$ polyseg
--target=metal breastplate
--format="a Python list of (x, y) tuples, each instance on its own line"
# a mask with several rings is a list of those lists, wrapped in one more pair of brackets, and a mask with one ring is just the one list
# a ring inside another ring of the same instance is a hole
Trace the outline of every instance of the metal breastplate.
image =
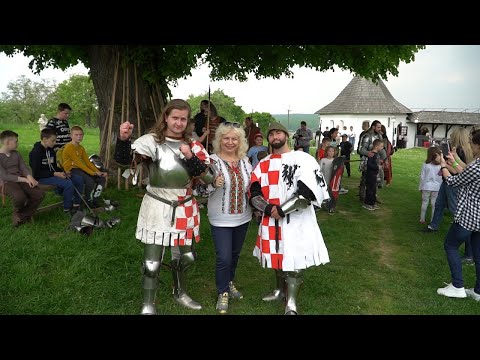
[(149, 184), (154, 187), (174, 189), (185, 188), (187, 184), (191, 181), (191, 177), (183, 164), (183, 155), (179, 150), (180, 145), (184, 142), (172, 141), (166, 139), (164, 143), (156, 145), (156, 161), (149, 164)]

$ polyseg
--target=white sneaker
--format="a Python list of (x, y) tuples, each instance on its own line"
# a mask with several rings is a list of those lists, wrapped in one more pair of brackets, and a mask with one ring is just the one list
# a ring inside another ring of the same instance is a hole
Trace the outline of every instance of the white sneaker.
[(465, 294), (466, 292), (467, 296), (472, 297), (474, 300), (479, 301), (480, 301), (480, 294), (477, 294), (474, 290), (473, 288), (469, 289), (465, 289)]
[(450, 282), (449, 284), (445, 283), (447, 285), (446, 287), (437, 289), (437, 294), (455, 298), (466, 298), (467, 296), (466, 292), (464, 288), (465, 287), (459, 288), (454, 287)]

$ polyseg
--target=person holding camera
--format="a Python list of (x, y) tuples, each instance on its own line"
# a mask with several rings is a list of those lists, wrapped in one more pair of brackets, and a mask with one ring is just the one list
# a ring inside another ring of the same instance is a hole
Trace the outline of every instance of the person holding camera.
[(313, 139), (313, 134), (311, 130), (312, 129), (307, 128), (306, 123), (305, 121), (301, 121), (301, 125), (299, 129), (298, 128), (293, 136), (295, 140), (296, 144), (294, 147), (300, 147), (304, 150), (303, 151), (309, 154), (310, 141)]
[[(447, 185), (458, 189), (458, 199), (456, 211), (453, 224), (450, 227), (445, 239), (444, 246), (451, 274), (451, 282), (444, 287), (437, 289), (437, 293), (446, 297), (461, 298), (472, 297), (475, 301), (480, 301), (480, 207), (478, 206), (480, 199), (480, 134), (475, 134), (471, 140), (471, 148), (474, 161), (467, 163), (460, 159), (453, 151), (449, 153), (448, 162), (442, 156), (438, 155), (441, 165), (441, 171)], [(462, 273), (462, 264), (460, 255), (458, 249), (462, 243), (468, 241), (471, 243), (473, 260), (476, 270), (476, 281), (474, 287), (465, 289)], [(451, 168), (455, 169), (458, 175), (451, 176)]]

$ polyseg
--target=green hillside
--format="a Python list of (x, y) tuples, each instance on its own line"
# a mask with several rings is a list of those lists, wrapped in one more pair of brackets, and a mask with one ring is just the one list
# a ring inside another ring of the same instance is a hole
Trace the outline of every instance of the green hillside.
[(317, 131), (319, 124), (319, 115), (315, 114), (290, 114), (288, 117), (288, 114), (273, 114), (272, 116), (278, 121), (287, 127), (291, 131), (293, 132), (300, 127), (301, 120), (306, 121), (308, 129), (309, 127), (313, 131)]

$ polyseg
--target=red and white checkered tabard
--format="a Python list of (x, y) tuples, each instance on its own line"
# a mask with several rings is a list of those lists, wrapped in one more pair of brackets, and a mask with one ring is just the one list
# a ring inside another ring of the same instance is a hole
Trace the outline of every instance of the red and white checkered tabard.
[[(286, 218), (280, 219), (278, 229), (275, 226), (275, 219), (266, 215), (262, 218), (253, 254), (259, 259), (263, 267), (291, 271), (329, 262), (328, 253), (318, 225), (313, 207), (309, 205), (307, 209), (290, 213), (288, 223)], [(291, 151), (280, 155), (272, 154), (261, 160), (252, 173), (251, 183), (260, 182), (262, 193), (267, 202), (278, 205), (282, 204), (297, 191), (297, 184), (299, 179), (312, 190), (321, 204), (325, 192), (318, 183), (324, 185), (324, 181), (320, 181), (315, 177), (322, 176), (318, 164), (313, 157), (302, 152)], [(278, 234), (278, 252), (276, 248), (276, 230)], [(292, 174), (291, 169), (295, 169)]]
[[(266, 262), (265, 267), (277, 269), (282, 269), (283, 253), (283, 241), (281, 227), (279, 226), (278, 231), (279, 249), (277, 253), (276, 248), (276, 236), (275, 219), (265, 214), (262, 219), (256, 241), (255, 250), (259, 251), (264, 262)], [(260, 183), (263, 196), (270, 203), (280, 205), (280, 195), (279, 180), (281, 175), (282, 167), (281, 155), (272, 154), (261, 161), (252, 173), (251, 179), (251, 183), (258, 182)]]

